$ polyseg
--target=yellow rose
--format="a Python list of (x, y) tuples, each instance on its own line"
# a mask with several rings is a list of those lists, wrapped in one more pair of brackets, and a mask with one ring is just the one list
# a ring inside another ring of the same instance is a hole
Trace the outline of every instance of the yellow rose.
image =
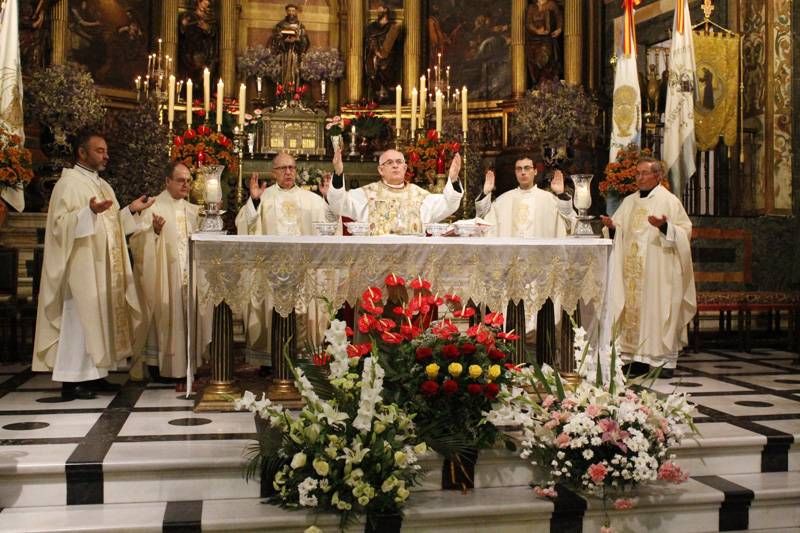
[(480, 365), (470, 365), (468, 369), (469, 375), (471, 378), (475, 379), (479, 378), (482, 374), (483, 371)]
[(448, 366), (448, 371), (453, 377), (457, 377), (461, 374), (463, 370), (463, 366), (460, 363), (454, 362)]
[(425, 371), (429, 379), (435, 379), (438, 375), (440, 368), (436, 363), (431, 363), (425, 367)]
[(488, 370), (487, 374), (489, 378), (493, 380), (499, 377), (502, 373), (502, 368), (498, 365), (491, 365)]

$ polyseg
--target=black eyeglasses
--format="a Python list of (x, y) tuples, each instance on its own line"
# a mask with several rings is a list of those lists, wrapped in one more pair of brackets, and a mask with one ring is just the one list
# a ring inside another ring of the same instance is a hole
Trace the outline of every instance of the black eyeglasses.
[(388, 166), (393, 164), (399, 166), (405, 165), (406, 163), (404, 159), (397, 159), (393, 160), (389, 159), (380, 164), (380, 166)]
[(286, 165), (284, 166), (280, 166), (274, 167), (274, 171), (275, 170), (279, 172), (294, 171), (297, 167), (293, 165)]

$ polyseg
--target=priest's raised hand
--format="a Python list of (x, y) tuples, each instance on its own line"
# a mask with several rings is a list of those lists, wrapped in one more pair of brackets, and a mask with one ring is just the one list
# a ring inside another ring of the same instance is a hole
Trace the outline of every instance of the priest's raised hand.
[(249, 185), (250, 194), (251, 198), (255, 200), (259, 200), (267, 187), (267, 183), (259, 184), (258, 176), (257, 173), (252, 173), (250, 178)]
[(153, 205), (157, 197), (149, 197), (149, 199), (147, 195), (143, 195), (131, 202), (129, 209), (132, 214), (137, 214)]

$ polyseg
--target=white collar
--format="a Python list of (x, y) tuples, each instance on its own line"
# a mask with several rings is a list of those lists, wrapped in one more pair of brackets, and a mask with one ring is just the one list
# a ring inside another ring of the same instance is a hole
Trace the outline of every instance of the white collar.
[(385, 187), (396, 190), (401, 190), (405, 188), (407, 183), (403, 182), (402, 184), (398, 185), (393, 185), (383, 180), (381, 180), (381, 182)]

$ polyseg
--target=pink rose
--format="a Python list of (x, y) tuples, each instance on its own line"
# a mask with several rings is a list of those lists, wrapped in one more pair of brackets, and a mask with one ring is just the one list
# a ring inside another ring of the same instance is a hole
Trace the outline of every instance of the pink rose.
[(658, 478), (676, 484), (685, 482), (689, 477), (688, 473), (682, 470), (680, 466), (668, 460), (659, 467), (658, 474)]
[(598, 416), (601, 412), (601, 408), (595, 404), (590, 404), (586, 409), (586, 414), (591, 417), (593, 418)]
[(560, 448), (564, 448), (568, 446), (571, 440), (569, 436), (565, 433), (561, 433), (556, 437), (555, 444)]
[(552, 395), (546, 395), (542, 402), (542, 406), (546, 408), (550, 407), (554, 402), (556, 398)]

